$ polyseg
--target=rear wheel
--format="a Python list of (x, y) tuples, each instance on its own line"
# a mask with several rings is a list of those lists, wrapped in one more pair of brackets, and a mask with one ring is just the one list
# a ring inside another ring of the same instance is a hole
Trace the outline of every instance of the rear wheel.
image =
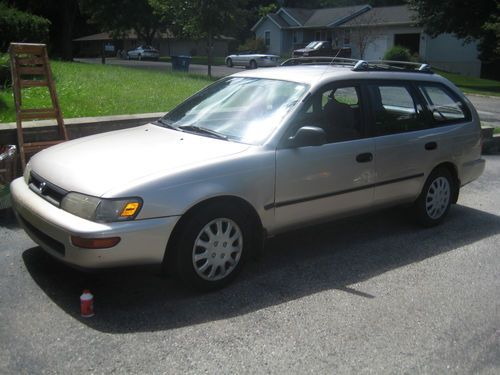
[(256, 62), (255, 60), (251, 60), (250, 63), (250, 69), (256, 69), (258, 67)]
[(420, 224), (428, 227), (436, 225), (442, 222), (448, 213), (451, 204), (455, 186), (454, 180), (450, 172), (445, 168), (436, 168), (431, 174), (427, 180), (421, 193), (415, 204), (416, 217)]
[(176, 272), (182, 281), (197, 289), (204, 290), (211, 290), (223, 287), (234, 279), (240, 271), (249, 252), (251, 233), (251, 226), (250, 221), (243, 211), (236, 208), (210, 205), (190, 217), (183, 225), (176, 251)]
[(226, 61), (226, 65), (229, 67), (233, 67), (233, 63), (231, 58), (228, 58)]

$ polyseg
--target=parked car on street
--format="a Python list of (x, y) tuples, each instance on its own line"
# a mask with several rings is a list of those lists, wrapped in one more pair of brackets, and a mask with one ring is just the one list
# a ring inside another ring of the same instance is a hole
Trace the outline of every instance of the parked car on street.
[(346, 58), (351, 58), (351, 49), (346, 47), (340, 48), (333, 48), (331, 42), (325, 41), (312, 41), (303, 48), (294, 50), (292, 56), (293, 57), (299, 57), (328, 56), (334, 56)]
[(150, 60), (158, 60), (159, 58), (159, 51), (153, 47), (151, 46), (147, 46), (141, 45), (129, 51), (128, 50), (126, 55), (127, 59)]
[(226, 57), (225, 62), (228, 67), (239, 66), (244, 66), (251, 69), (255, 69), (259, 67), (274, 67), (278, 65), (279, 56), (275, 55), (257, 53), (250, 51), (244, 51), (237, 54), (233, 54)]
[(417, 220), (424, 226), (433, 226), (443, 221), (453, 203), (457, 202), (460, 187), (479, 177), (486, 164), (481, 157), (481, 130), (477, 111), (455, 86), (423, 65), (391, 66), (389, 62), (340, 61), (327, 65), (301, 65), (240, 72), (216, 82), (189, 98), (156, 122), (133, 128), (72, 140), (41, 151), (32, 158), (21, 177), (11, 183), (12, 201), (18, 220), (30, 237), (55, 258), (77, 267), (96, 268), (136, 264), (157, 263), (187, 283), (201, 289), (219, 288), (231, 281), (241, 269), (246, 259), (260, 248), (265, 238), (295, 228), (376, 209), (404, 204), (409, 205)]

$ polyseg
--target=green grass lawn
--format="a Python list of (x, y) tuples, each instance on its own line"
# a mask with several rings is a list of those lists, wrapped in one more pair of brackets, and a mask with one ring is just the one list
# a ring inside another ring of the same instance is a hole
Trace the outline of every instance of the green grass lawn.
[(500, 81), (491, 80), (472, 77), (451, 73), (436, 70), (436, 72), (451, 81), (465, 93), (481, 94), (483, 95), (500, 96)]
[[(208, 61), (208, 60), (207, 56), (193, 56), (192, 55), (191, 64), (194, 64), (207, 65)], [(213, 61), (212, 65), (225, 65), (225, 57), (213, 57)], [(169, 62), (171, 62), (171, 57), (169, 56), (162, 56), (164, 57), (160, 57), (160, 61)]]
[[(51, 64), (56, 84), (56, 88), (64, 118), (157, 112), (168, 111), (187, 97), (206, 86), (211, 82), (206, 76), (200, 75), (165, 72), (145, 71), (115, 66), (52, 61)], [(46, 88), (32, 88), (23, 90), (23, 105), (33, 108), (50, 106), (50, 97)], [(15, 117), (12, 89), (0, 89), (0, 122), (15, 122)]]

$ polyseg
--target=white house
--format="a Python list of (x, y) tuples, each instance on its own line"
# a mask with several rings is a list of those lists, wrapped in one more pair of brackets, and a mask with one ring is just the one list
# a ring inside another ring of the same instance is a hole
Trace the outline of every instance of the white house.
[(433, 39), (423, 31), (422, 27), (416, 26), (414, 12), (405, 5), (373, 8), (368, 5), (318, 9), (281, 8), (276, 12), (261, 18), (252, 28), (257, 37), (264, 39), (270, 53), (281, 55), (290, 56), (293, 49), (299, 48), (314, 40), (327, 40), (332, 42), (335, 47), (351, 47), (352, 57), (368, 60), (380, 60), (388, 49), (395, 45), (401, 45), (418, 55), (419, 59), (428, 63), (437, 68), (472, 76), (479, 76), (481, 72), (481, 62), (477, 57), (478, 53), (476, 41), (464, 45), (464, 41), (450, 34), (443, 34)]

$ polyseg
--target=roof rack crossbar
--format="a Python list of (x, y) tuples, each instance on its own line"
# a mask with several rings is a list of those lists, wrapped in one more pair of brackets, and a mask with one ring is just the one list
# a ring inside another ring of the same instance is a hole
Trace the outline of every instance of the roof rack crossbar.
[(307, 65), (337, 65), (350, 66), (353, 71), (391, 71), (408, 72), (433, 73), (429, 64), (422, 63), (401, 61), (385, 60), (362, 60), (340, 57), (318, 56), (311, 57), (296, 57), (285, 60), (280, 66)]

